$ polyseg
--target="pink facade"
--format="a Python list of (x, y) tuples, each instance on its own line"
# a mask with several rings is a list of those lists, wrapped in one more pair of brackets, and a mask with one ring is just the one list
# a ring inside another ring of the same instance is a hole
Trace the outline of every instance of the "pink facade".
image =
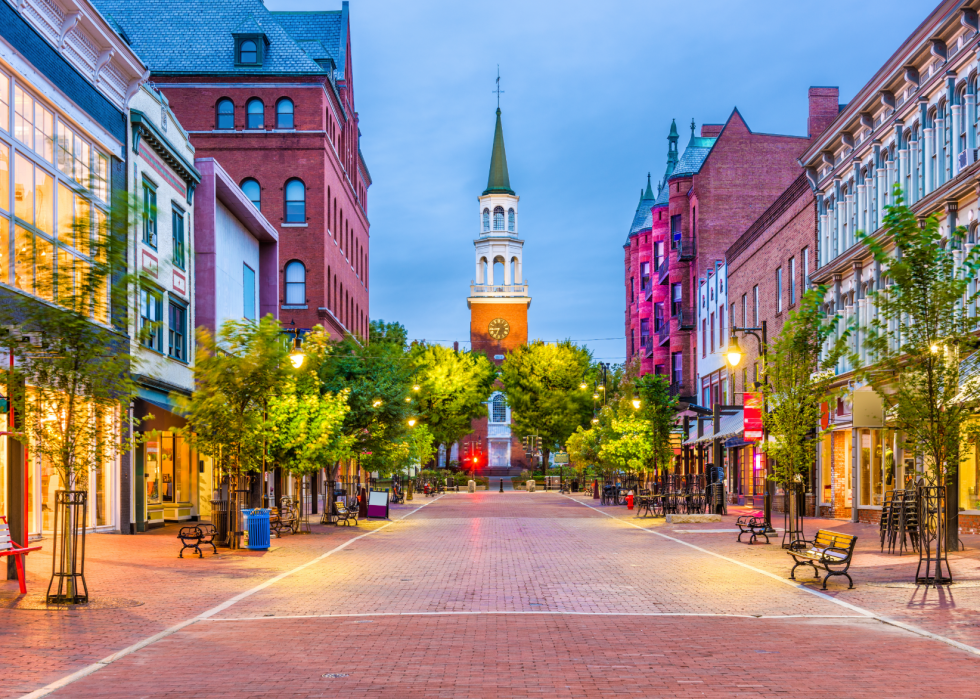
[[(257, 302), (256, 315), (279, 317), (278, 235), (275, 229), (245, 195), (228, 173), (213, 158), (199, 158), (194, 161), (202, 179), (195, 193), (194, 208), (195, 299), (197, 324), (214, 333), (224, 320), (235, 316), (222, 312), (219, 306), (219, 295), (225, 303), (228, 295), (241, 295), (242, 291), (222, 282), (219, 267), (227, 261), (220, 258), (239, 247), (254, 248), (246, 237), (251, 237), (257, 245), (258, 250), (255, 280), (257, 287)], [(220, 205), (233, 217), (231, 221), (223, 220), (220, 211)], [(235, 241), (236, 234), (247, 239), (243, 241)]]

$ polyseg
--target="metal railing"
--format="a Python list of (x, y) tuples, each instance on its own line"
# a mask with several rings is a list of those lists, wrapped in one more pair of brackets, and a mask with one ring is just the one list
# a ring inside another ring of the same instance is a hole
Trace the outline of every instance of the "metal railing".
[(689, 382), (682, 380), (675, 380), (670, 383), (669, 390), (670, 396), (683, 397), (693, 397), (693, 390)]
[(682, 240), (675, 244), (675, 248), (678, 252), (678, 260), (691, 260), (695, 258), (696, 254), (696, 241), (692, 239), (687, 240)]
[(471, 296), (480, 297), (519, 297), (528, 295), (528, 285), (526, 282), (521, 284), (504, 285), (471, 284)]
[(651, 356), (653, 349), (653, 343), (651, 335), (642, 335), (640, 339), (640, 345), (642, 352), (645, 356)]
[(672, 310), (672, 318), (677, 319), (678, 323), (679, 329), (693, 329), (696, 325), (696, 318), (694, 310), (689, 307), (685, 307), (675, 306)]
[(658, 343), (661, 346), (668, 342), (670, 337), (670, 325), (669, 320), (664, 320), (657, 329)]
[(669, 255), (667, 255), (657, 269), (658, 277), (658, 283), (662, 285), (669, 283)]

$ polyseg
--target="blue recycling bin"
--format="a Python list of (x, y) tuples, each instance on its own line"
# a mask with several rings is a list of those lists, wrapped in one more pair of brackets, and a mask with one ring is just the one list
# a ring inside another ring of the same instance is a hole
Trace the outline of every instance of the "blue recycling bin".
[(245, 521), (245, 528), (248, 533), (248, 540), (247, 549), (252, 550), (267, 550), (270, 546), (271, 535), (270, 528), (270, 510), (267, 508), (259, 508), (257, 509), (243, 509), (242, 514)]

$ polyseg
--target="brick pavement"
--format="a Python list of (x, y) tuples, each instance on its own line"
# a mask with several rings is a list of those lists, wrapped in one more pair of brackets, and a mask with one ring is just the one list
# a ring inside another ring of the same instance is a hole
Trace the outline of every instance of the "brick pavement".
[[(202, 620), (119, 660), (53, 694), (68, 697), (130, 697), (389, 696), (393, 697), (640, 696), (753, 696), (782, 693), (820, 697), (841, 696), (840, 685), (808, 687), (815, 657), (833, 664), (835, 677), (849, 677), (847, 696), (919, 696), (926, 687), (942, 686), (946, 697), (973, 696), (980, 659), (944, 644), (885, 624), (749, 569), (631, 526), (624, 507), (588, 509), (595, 501), (549, 493), (483, 492), (414, 501), (427, 507)], [(95, 537), (90, 567), (93, 592), (140, 598), (146, 605), (130, 609), (74, 613), (0, 610), (0, 671), (10, 678), (0, 696), (14, 696), (63, 676), (151, 634), (188, 619), (277, 574), (306, 564), (367, 528), (283, 538), (269, 554), (222, 555), (212, 560), (178, 560), (171, 536)], [(857, 590), (835, 593), (845, 600), (969, 642), (976, 638), (966, 624), (952, 625), (980, 609), (980, 590), (954, 591), (955, 606), (926, 596), (909, 612), (911, 591), (861, 585), (879, 569), (866, 566), (862, 549)], [(733, 545), (734, 534), (686, 533), (732, 525), (665, 525), (662, 520), (635, 520), (639, 524), (785, 578), (788, 558), (776, 546)], [(953, 573), (976, 563), (976, 558), (957, 558)], [(916, 673), (895, 672), (912, 657)], [(34, 586), (43, 573), (33, 562)], [(343, 673), (348, 677), (322, 678), (324, 673)]]

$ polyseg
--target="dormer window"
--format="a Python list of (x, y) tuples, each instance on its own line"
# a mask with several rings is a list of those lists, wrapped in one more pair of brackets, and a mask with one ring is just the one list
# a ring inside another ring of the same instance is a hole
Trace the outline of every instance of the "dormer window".
[(261, 66), (263, 63), (264, 53), (267, 43), (263, 34), (237, 34), (235, 37), (235, 66)]
[(244, 64), (254, 64), (258, 63), (258, 55), (257, 44), (253, 39), (241, 41), (239, 53), (239, 63)]

